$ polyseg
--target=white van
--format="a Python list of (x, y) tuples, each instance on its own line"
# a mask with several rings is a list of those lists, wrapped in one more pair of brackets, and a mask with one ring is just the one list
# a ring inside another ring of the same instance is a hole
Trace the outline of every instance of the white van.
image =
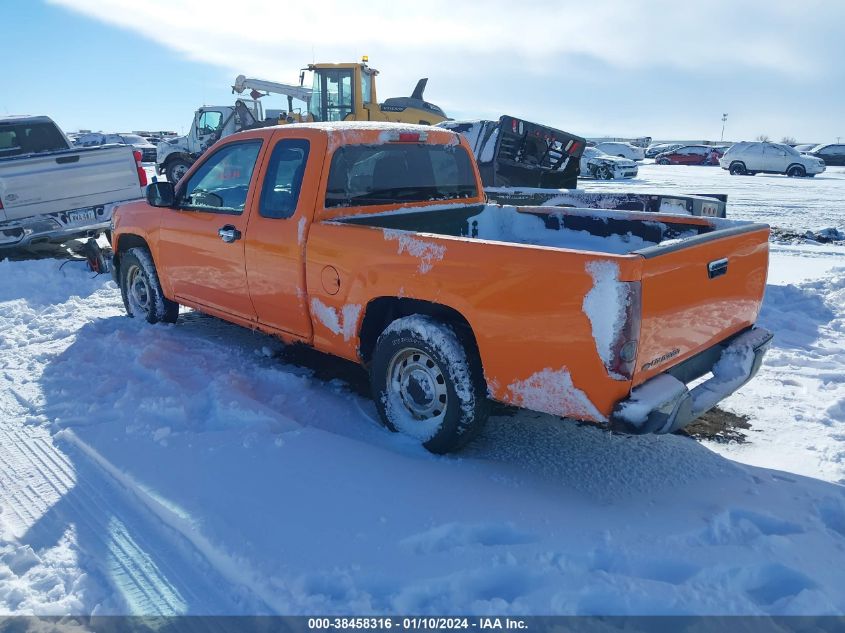
[(825, 162), (812, 156), (801, 154), (789, 145), (779, 143), (761, 142), (741, 142), (732, 145), (719, 161), (721, 167), (729, 171), (730, 175), (753, 175), (757, 173), (765, 173), (784, 174), (791, 177), (797, 177), (814, 176), (825, 171)]

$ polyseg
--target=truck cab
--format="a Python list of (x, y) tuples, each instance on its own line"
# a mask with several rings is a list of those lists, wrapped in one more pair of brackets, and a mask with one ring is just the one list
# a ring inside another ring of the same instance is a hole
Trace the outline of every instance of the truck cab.
[(174, 183), (179, 181), (198, 157), (218, 140), (262, 122), (264, 117), (262, 104), (258, 101), (245, 101), (239, 99), (234, 106), (203, 106), (196, 111), (188, 135), (168, 139), (157, 144), (157, 174), (166, 176), (167, 180)]

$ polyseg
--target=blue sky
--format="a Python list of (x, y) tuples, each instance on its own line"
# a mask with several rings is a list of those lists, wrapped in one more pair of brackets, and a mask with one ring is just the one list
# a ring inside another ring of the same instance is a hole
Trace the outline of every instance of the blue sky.
[[(800, 141), (822, 142), (845, 136), (845, 41), (840, 30), (845, 22), (845, 2), (818, 0), (801, 2), (709, 0), (705, 3), (646, 0), (574, 2), (539, 0), (521, 5), (498, 0), (477, 4), (432, 0), (424, 6), (378, 0), (363, 4), (325, 1), (293, 8), (263, 0), (52, 0), (3, 0), (0, 4), (0, 23), (6, 24), (0, 50), (4, 63), (0, 113), (49, 114), (69, 131), (84, 128), (112, 131), (187, 128), (198, 105), (232, 103), (230, 86), (237, 74), (295, 83), (299, 68), (311, 61), (352, 61), (367, 53), (379, 74), (379, 98), (407, 95), (420, 76), (430, 77), (426, 97), (455, 118), (492, 117), (507, 113), (586, 135), (600, 134), (689, 139), (719, 139), (722, 114), (729, 113), (725, 139), (740, 140), (766, 134), (776, 139), (789, 135)], [(281, 99), (266, 105), (281, 108)]]

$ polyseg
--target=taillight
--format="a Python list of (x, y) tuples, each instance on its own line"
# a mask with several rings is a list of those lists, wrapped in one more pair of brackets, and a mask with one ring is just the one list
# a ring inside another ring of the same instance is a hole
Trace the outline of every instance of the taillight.
[(632, 379), (636, 363), (641, 322), (641, 282), (618, 282), (626, 288), (623, 322), (617, 331), (611, 346), (611, 356), (606, 366), (612, 377), (628, 380)]
[(574, 156), (577, 152), (582, 146), (581, 141), (575, 141), (570, 143), (572, 145), (567, 147), (567, 152), (570, 156)]
[(136, 167), (139, 183), (141, 187), (146, 187), (148, 183), (146, 172), (142, 165), (142, 152), (138, 150), (134, 150), (133, 155), (136, 163)]

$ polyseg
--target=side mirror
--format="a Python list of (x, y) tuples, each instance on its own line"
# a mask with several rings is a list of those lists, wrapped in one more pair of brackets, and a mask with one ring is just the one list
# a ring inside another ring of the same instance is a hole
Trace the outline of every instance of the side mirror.
[(169, 182), (155, 182), (147, 186), (146, 193), (146, 199), (148, 204), (155, 207), (173, 207), (175, 204), (175, 189), (173, 184)]

